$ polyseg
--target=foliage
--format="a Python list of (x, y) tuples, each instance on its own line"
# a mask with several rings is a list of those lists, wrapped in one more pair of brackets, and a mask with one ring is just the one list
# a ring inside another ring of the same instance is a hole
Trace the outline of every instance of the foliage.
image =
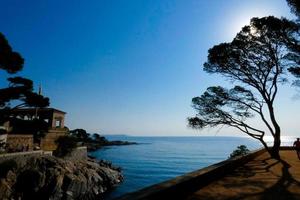
[(75, 139), (73, 140), (76, 140), (78, 144), (85, 146), (87, 146), (88, 151), (94, 151), (106, 145), (115, 145), (130, 144), (120, 141), (109, 141), (104, 137), (97, 133), (92, 133), (94, 134), (88, 133), (87, 132), (87, 131), (83, 129), (76, 129), (69, 131), (69, 135)]
[(69, 134), (75, 138), (79, 141), (84, 142), (86, 142), (90, 140), (90, 134), (85, 131), (87, 130), (81, 129), (73, 129), (75, 130), (71, 130), (70, 129)]
[(25, 120), (16, 118), (12, 118), (10, 121), (10, 126), (12, 126), (12, 132), (20, 134), (25, 134), (32, 133), (34, 137), (34, 141), (39, 143), (41, 138), (45, 136), (45, 134), (48, 130), (48, 123), (41, 119), (39, 119)]
[(300, 29), (299, 31), (300, 23), (300, 1), (298, 0), (287, 0), (288, 4), (290, 7), (292, 12), (297, 16), (298, 20), (296, 21), (298, 28), (298, 30), (294, 36), (286, 38), (286, 43), (287, 43), (291, 52), (289, 56), (289, 60), (290, 59), (297, 63), (297, 65), (293, 66), (288, 69), (290, 73), (294, 75), (297, 79), (294, 81), (294, 85), (296, 86), (300, 86), (300, 79), (299, 81), (300, 75), (300, 66), (299, 68), (300, 62), (300, 39), (299, 41), (300, 35)]
[(236, 148), (238, 149), (236, 149), (231, 153), (229, 158), (235, 158), (235, 157), (247, 155), (250, 151), (247, 147), (248, 146), (242, 145), (241, 145)]
[[(45, 129), (45, 125), (42, 121), (37, 119), (24, 121), (19, 120), (11, 117), (11, 113), (13, 110), (25, 107), (45, 107), (49, 106), (49, 98), (43, 96), (34, 92), (33, 82), (29, 79), (19, 76), (11, 77), (7, 79), (9, 83), (7, 88), (0, 88), (0, 124), (5, 122), (9, 120), (13, 123), (18, 123), (13, 127), (19, 129), (19, 131), (24, 131), (29, 129), (25, 127), (30, 127), (30, 132), (34, 134), (35, 140), (37, 140), (43, 136), (43, 132)], [(22, 70), (24, 64), (24, 60), (19, 53), (13, 51), (11, 47), (5, 37), (1, 32), (0, 35), (0, 68), (11, 74), (17, 73), (18, 71)], [(27, 125), (25, 126), (19, 126), (20, 124)]]
[[(2, 121), (3, 121), (8, 118), (9, 114), (12, 110), (24, 107), (45, 107), (49, 106), (49, 98), (43, 96), (38, 94), (33, 91), (33, 82), (30, 80), (25, 78), (19, 77), (14, 77), (12, 78), (8, 78), (9, 83), (9, 87), (0, 89), (0, 113), (2, 117)], [(12, 101), (16, 101), (21, 102), (12, 108), (10, 105)]]
[(78, 142), (80, 142), (85, 145), (96, 145), (96, 146), (100, 145), (104, 145), (110, 142), (104, 137), (97, 133), (92, 133), (94, 134), (87, 133), (87, 131), (83, 129), (74, 129), (69, 131), (70, 136), (71, 136)]
[[(11, 77), (7, 79), (9, 83), (7, 88), (0, 88), (0, 123), (2, 123), (9, 119), (10, 114), (12, 110), (19, 108), (26, 107), (45, 107), (49, 106), (49, 98), (44, 97), (38, 94), (33, 91), (33, 82), (29, 79), (17, 76), (18, 77)], [(19, 53), (13, 51), (7, 40), (4, 35), (0, 32), (0, 68), (11, 74), (17, 73), (18, 71), (22, 70), (24, 64), (24, 60)]]
[[(221, 86), (216, 86), (210, 87), (200, 96), (192, 99), (193, 106), (197, 112), (196, 116), (188, 119), (190, 126), (200, 129), (207, 127), (213, 127), (221, 125), (233, 127), (260, 141), (274, 158), (279, 158), (280, 135), (281, 131), (274, 112), (274, 102), (276, 98), (280, 84), (287, 83), (288, 78), (287, 73), (288, 69), (298, 65), (295, 59), (291, 59), (293, 52), (291, 49), (291, 45), (288, 41), (296, 41), (299, 34), (299, 26), (294, 22), (284, 19), (279, 19), (271, 16), (260, 18), (252, 18), (250, 25), (242, 27), (242, 29), (230, 43), (222, 43), (211, 48), (208, 52), (208, 60), (204, 65), (204, 71), (211, 74), (219, 74), (236, 84), (233, 88), (227, 89)], [(274, 139), (273, 148), (269, 149), (264, 141), (265, 131), (250, 124), (245, 120), (258, 115)]]
[(287, 2), (290, 7), (292, 12), (300, 18), (300, 1), (298, 0), (287, 0)]
[(6, 71), (11, 74), (21, 70), (23, 68), (24, 60), (19, 53), (13, 51), (7, 40), (3, 34), (1, 32), (0, 35), (0, 69), (2, 69)]
[(63, 136), (61, 137), (60, 137), (56, 140), (57, 148), (54, 153), (54, 155), (59, 157), (63, 157), (72, 152), (77, 146), (77, 141), (74, 137), (70, 136)]
[(93, 136), (95, 142), (100, 143), (107, 143), (108, 141), (105, 137), (101, 136), (97, 133), (94, 133)]

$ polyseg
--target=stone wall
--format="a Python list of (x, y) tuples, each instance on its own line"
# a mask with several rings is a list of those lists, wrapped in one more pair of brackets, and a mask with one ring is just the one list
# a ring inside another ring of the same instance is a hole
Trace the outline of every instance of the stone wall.
[(41, 139), (41, 141), (40, 146), (42, 150), (48, 151), (52, 151), (56, 150), (57, 146), (57, 144), (55, 142), (59, 137), (67, 135), (66, 134), (66, 129), (62, 129), (58, 128), (59, 129), (51, 129), (46, 133), (45, 137)]
[(36, 155), (47, 155), (52, 156), (52, 151), (44, 151), (40, 150), (38, 151), (34, 151), (22, 152), (8, 153), (0, 154), (0, 162), (7, 160), (12, 159), (19, 157), (29, 156)]
[(2, 142), (6, 143), (7, 139), (7, 134), (3, 134), (1, 135), (0, 133), (0, 144)]
[(75, 161), (80, 160), (86, 160), (87, 158), (87, 147), (85, 146), (81, 147), (78, 147), (74, 149), (71, 153), (68, 154), (63, 158)]
[(15, 134), (8, 134), (7, 137), (6, 146), (7, 150), (12, 151), (32, 151), (33, 149), (33, 135)]
[(0, 134), (0, 152), (5, 152), (5, 146), (7, 139), (7, 134)]

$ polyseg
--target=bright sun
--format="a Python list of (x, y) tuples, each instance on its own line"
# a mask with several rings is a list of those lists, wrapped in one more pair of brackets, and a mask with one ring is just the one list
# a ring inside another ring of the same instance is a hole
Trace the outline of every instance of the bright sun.
[(233, 13), (229, 16), (228, 20), (230, 21), (229, 25), (227, 28), (227, 33), (232, 37), (234, 37), (241, 29), (243, 27), (246, 25), (249, 25), (250, 23), (251, 18), (256, 17), (263, 17), (267, 15), (262, 11), (258, 9), (256, 10), (247, 10), (245, 11), (241, 10), (235, 13)]

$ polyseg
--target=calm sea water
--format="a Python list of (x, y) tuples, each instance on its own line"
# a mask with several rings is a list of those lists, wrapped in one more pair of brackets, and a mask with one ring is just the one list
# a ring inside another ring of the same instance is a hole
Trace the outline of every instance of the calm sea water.
[[(90, 154), (100, 159), (110, 160), (115, 165), (121, 167), (125, 178), (124, 182), (120, 185), (105, 198), (107, 199), (111, 199), (122, 195), (126, 193), (135, 191), (140, 189), (175, 177), (210, 165), (221, 161), (227, 159), (230, 154), (237, 146), (242, 144), (247, 146), (250, 150), (254, 150), (262, 146), (256, 141), (250, 138), (234, 137), (141, 137), (119, 136), (107, 136), (108, 139), (113, 140), (122, 140), (131, 141), (139, 143), (138, 145), (116, 146), (107, 147)], [(294, 138), (288, 138), (283, 140), (283, 145), (291, 145)]]

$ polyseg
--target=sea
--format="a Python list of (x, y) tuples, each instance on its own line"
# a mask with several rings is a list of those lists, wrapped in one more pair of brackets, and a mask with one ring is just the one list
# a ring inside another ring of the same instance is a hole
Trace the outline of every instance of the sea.
[[(105, 196), (105, 199), (110, 200), (125, 194), (136, 191), (145, 187), (162, 182), (180, 175), (197, 170), (227, 159), (232, 151), (236, 149), (238, 145), (246, 145), (249, 150), (255, 150), (263, 147), (258, 141), (247, 137), (231, 137), (211, 136), (207, 137), (203, 136), (185, 137), (137, 137), (122, 135), (116, 136), (105, 136), (110, 140), (121, 140), (139, 143), (135, 145), (115, 146), (105, 147), (89, 154), (99, 159), (109, 160), (115, 165), (121, 167), (124, 177), (124, 182), (119, 185), (115, 189)], [(294, 143), (295, 137), (284, 137), (281, 145), (290, 146)]]

